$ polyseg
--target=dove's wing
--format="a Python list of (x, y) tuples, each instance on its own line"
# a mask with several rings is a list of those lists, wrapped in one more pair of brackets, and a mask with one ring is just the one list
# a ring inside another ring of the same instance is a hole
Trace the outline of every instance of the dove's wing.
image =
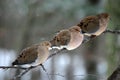
[(30, 47), (29, 47), (23, 50), (16, 60), (11, 64), (15, 65), (19, 65), (28, 64), (34, 62), (37, 58), (38, 54), (37, 50), (37, 46), (32, 46)]
[(60, 32), (56, 34), (52, 41), (51, 41), (53, 46), (60, 46), (67, 45), (70, 41), (71, 36), (70, 31), (65, 29), (66, 30), (61, 30)]
[(99, 19), (95, 16), (89, 16), (85, 18), (80, 21), (80, 24), (78, 24), (81, 28), (83, 32), (88, 33), (93, 33), (97, 31), (97, 29), (98, 31), (100, 26), (99, 23)]

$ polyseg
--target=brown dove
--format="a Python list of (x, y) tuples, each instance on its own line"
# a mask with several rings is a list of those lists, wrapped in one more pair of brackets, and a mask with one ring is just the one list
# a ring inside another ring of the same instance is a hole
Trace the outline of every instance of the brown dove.
[(109, 14), (107, 13), (100, 13), (102, 14), (98, 14), (94, 16), (90, 16), (83, 18), (77, 26), (79, 26), (82, 30), (83, 33), (85, 33), (85, 35), (93, 37), (98, 36), (106, 30), (109, 19)]
[(47, 59), (49, 55), (49, 49), (51, 49), (51, 43), (47, 41), (44, 41), (38, 44), (36, 44), (24, 49), (18, 57), (12, 64), (13, 65), (21, 65), (28, 64), (32, 64), (32, 66), (38, 65), (44, 63)]
[(52, 46), (52, 48), (64, 49), (62, 48), (64, 48), (68, 50), (72, 50), (75, 49), (80, 46), (83, 40), (84, 36), (81, 32), (81, 28), (78, 26), (73, 26), (68, 29), (61, 30), (60, 32), (56, 34), (50, 42), (51, 42)]

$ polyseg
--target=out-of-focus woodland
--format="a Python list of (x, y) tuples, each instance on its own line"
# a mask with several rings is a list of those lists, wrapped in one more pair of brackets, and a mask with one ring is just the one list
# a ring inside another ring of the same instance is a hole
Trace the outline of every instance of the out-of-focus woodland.
[[(60, 31), (59, 30), (67, 28), (74, 25), (78, 24), (80, 20), (86, 16), (91, 15), (95, 15), (99, 13), (105, 12), (109, 13), (111, 18), (110, 19), (107, 29), (116, 30), (120, 30), (120, 0), (0, 0), (0, 66), (2, 66), (11, 65), (11, 64), (22, 49), (35, 43), (38, 43), (45, 40), (49, 40), (52, 39), (56, 32)], [(47, 71), (47, 72), (52, 75), (49, 75), (52, 80), (106, 80), (107, 78), (114, 70), (120, 63), (120, 35), (113, 34), (109, 33), (105, 33), (94, 39), (89, 41), (89, 42), (83, 44), (78, 48), (74, 50), (70, 51), (66, 51), (47, 60), (44, 64), (45, 67)], [(41, 66), (30, 71), (21, 78), (21, 80), (48, 80), (46, 73), (42, 70)], [(0, 69), (0, 80), (8, 80), (19, 73), (21, 71), (19, 71), (15, 69), (4, 70)], [(64, 75), (64, 77), (63, 77), (59, 75)]]

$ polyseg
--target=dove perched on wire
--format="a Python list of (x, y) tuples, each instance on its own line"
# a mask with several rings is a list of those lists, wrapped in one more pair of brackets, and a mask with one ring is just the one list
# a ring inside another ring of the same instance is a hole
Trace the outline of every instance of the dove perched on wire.
[(68, 29), (64, 29), (60, 31), (58, 31), (60, 32), (56, 34), (50, 42), (51, 42), (52, 48), (64, 49), (71, 50), (75, 49), (80, 46), (83, 40), (84, 36), (81, 32), (81, 28), (78, 26), (73, 26)]
[(102, 14), (98, 14), (94, 16), (90, 16), (83, 18), (77, 26), (79, 26), (82, 30), (83, 33), (88, 36), (94, 37), (98, 36), (104, 32), (106, 30), (109, 19), (109, 14), (107, 13), (100, 13)]
[(24, 49), (18, 57), (12, 64), (13, 65), (19, 65), (30, 64), (32, 66), (40, 65), (40, 64), (44, 63), (47, 59), (49, 55), (49, 51), (51, 48), (51, 43), (47, 41), (44, 41), (38, 44), (36, 44)]

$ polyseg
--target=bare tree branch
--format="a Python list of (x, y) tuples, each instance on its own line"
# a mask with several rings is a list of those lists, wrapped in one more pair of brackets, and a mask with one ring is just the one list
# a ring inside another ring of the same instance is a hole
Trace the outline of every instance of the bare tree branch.
[(0, 69), (7, 69), (12, 68), (25, 70), (28, 68), (17, 66), (0, 66)]
[(116, 34), (120, 34), (120, 30), (107, 30), (103, 32), (105, 33), (109, 33)]
[(44, 65), (41, 64), (41, 66), (46, 73), (48, 77), (49, 80), (51, 80), (47, 71), (44, 66)]
[[(15, 76), (13, 80), (17, 80), (19, 77), (19, 79), (28, 72), (32, 69), (38, 67), (39, 66), (43, 67), (42, 68), (47, 74), (48, 75), (47, 71), (46, 70), (42, 64), (39, 65), (33, 66), (32, 66), (25, 68), (23, 68), (25, 71), (21, 72), (19, 75)], [(50, 80), (49, 76), (48, 76), (49, 80)], [(18, 68), (17, 66), (16, 68)], [(22, 69), (22, 67), (20, 68)], [(10, 66), (10, 68), (11, 68), (11, 67)]]
[(20, 78), (29, 71), (34, 68), (38, 66), (31, 66), (28, 68), (26, 68), (26, 70), (18, 75), (16, 78)]
[(51, 54), (48, 58), (48, 59), (62, 52), (62, 51), (66, 51), (68, 50), (64, 48), (62, 49), (57, 51)]
[(107, 80), (120, 80), (120, 64), (115, 70), (108, 78)]

